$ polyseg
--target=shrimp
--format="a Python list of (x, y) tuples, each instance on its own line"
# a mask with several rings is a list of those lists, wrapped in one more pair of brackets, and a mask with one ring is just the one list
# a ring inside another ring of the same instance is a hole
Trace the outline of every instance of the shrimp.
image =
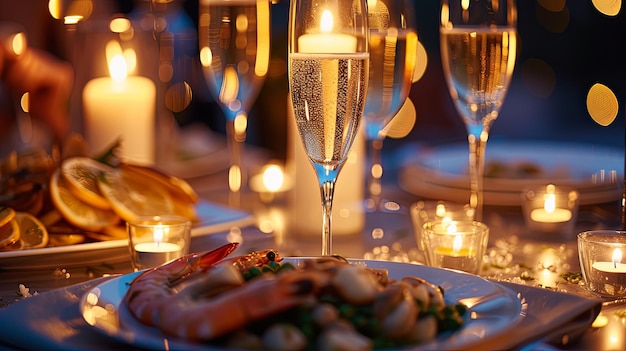
[[(238, 247), (238, 243), (230, 243), (214, 250), (190, 254), (158, 267), (145, 271), (131, 282), (130, 287), (125, 296), (126, 303), (132, 314), (142, 322), (153, 327), (159, 319), (159, 308), (168, 296), (176, 295), (180, 290), (184, 290), (186, 285), (191, 283), (200, 276), (206, 275), (207, 271), (219, 266), (229, 266), (241, 273), (255, 266), (262, 266), (272, 261), (280, 262), (282, 259), (276, 250), (265, 250), (227, 259), (225, 258)], [(233, 284), (232, 277), (228, 284)], [(217, 280), (213, 284), (220, 284)]]
[(159, 316), (155, 314), (164, 298), (173, 293), (172, 287), (196, 272), (205, 270), (219, 262), (225, 258), (237, 248), (238, 243), (230, 243), (214, 250), (189, 254), (158, 267), (144, 271), (132, 281), (124, 299), (131, 313), (142, 322), (149, 325), (154, 325)]
[[(205, 296), (206, 291), (213, 287), (216, 281), (227, 280), (221, 279), (217, 275), (230, 275), (230, 272), (217, 273), (217, 268), (210, 274), (204, 275), (192, 283), (187, 285), (175, 295), (168, 296), (162, 304), (158, 314), (162, 317), (159, 321), (157, 326), (164, 334), (197, 341), (215, 339), (225, 335), (253, 321), (258, 321), (306, 302), (311, 302), (319, 291), (330, 284), (331, 278), (328, 272), (314, 270), (296, 271), (285, 271), (275, 275), (262, 275), (246, 283), (242, 282), (237, 288), (226, 291), (218, 295)], [(234, 270), (232, 266), (225, 266), (224, 271)]]

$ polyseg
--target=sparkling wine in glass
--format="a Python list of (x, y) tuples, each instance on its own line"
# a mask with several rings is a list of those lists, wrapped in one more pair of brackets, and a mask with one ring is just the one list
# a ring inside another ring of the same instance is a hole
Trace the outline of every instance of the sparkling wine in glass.
[(366, 99), (369, 66), (368, 37), (366, 0), (290, 0), (288, 70), (290, 95), (297, 128), (306, 153), (316, 173), (321, 194), (322, 212), (322, 255), (332, 255), (331, 225), (333, 197), (337, 178), (347, 158), (348, 154), (357, 135)]
[(247, 181), (247, 172), (243, 163), (243, 156), (247, 125), (248, 112), (255, 101), (264, 82), (269, 67), (270, 47), (270, 0), (200, 0), (199, 33), (200, 58), (205, 79), (212, 94), (225, 114), (228, 147), (231, 158), (229, 173), (230, 204), (239, 208), (241, 192)]
[(414, 70), (416, 66), (418, 39), (415, 18), (414, 0), (368, 0), (368, 13), (370, 64), (370, 75), (366, 103), (364, 110), (365, 134), (368, 141), (369, 167), (367, 189), (368, 197), (365, 204), (368, 211), (381, 211), (381, 178), (383, 173), (381, 155), (382, 144), (385, 138), (385, 128), (402, 107), (410, 92)]
[(470, 206), (475, 209), (475, 220), (482, 220), (484, 155), (490, 127), (498, 115), (507, 91), (515, 65), (517, 45), (517, 33), (516, 29), (517, 13), (515, 0), (441, 0), (440, 47), (444, 73), (449, 91), (457, 109), (467, 128), (469, 146)]

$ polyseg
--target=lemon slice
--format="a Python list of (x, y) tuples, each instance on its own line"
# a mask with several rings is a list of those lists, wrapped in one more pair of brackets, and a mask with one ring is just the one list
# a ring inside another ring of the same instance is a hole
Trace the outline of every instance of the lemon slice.
[(14, 220), (18, 225), (23, 249), (42, 248), (47, 246), (49, 239), (49, 235), (45, 226), (34, 216), (29, 213), (23, 212), (17, 212)]
[(166, 215), (170, 215), (175, 214), (170, 194), (157, 182), (148, 177), (143, 177), (136, 173), (121, 168), (101, 175), (98, 179), (98, 186), (100, 191), (109, 202), (113, 210), (124, 220), (128, 221), (139, 216)]
[[(15, 249), (11, 246), (17, 245), (20, 246), (19, 244), (20, 232), (19, 227), (13, 216), (13, 219), (1, 227), (0, 228), (0, 249), (4, 250), (7, 249)], [(15, 217), (15, 211), (13, 215)]]
[(109, 172), (113, 169), (106, 165), (88, 157), (78, 157), (71, 157), (63, 161), (61, 165), (61, 173), (67, 182), (68, 189), (73, 193), (75, 197), (92, 206), (101, 209), (111, 209), (111, 205), (107, 200), (100, 192), (97, 185), (97, 179), (100, 173)]
[(120, 219), (112, 210), (105, 210), (88, 205), (77, 198), (69, 189), (65, 177), (61, 177), (60, 173), (57, 169), (51, 178), (50, 185), (50, 197), (55, 207), (61, 214), (65, 220), (79, 228), (86, 230), (92, 230), (96, 231), (101, 229), (118, 223)]

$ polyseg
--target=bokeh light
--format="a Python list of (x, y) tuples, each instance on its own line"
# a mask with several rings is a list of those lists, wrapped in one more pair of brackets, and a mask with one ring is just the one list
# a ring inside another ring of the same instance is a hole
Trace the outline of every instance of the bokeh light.
[(622, 1), (620, 0), (592, 0), (594, 7), (601, 13), (608, 16), (615, 16), (619, 13), (621, 9)]
[(587, 105), (587, 109), (590, 115), (595, 122), (602, 126), (609, 126), (615, 119), (619, 110), (619, 104), (616, 96), (612, 90), (605, 85), (600, 83), (596, 83), (588, 90), (586, 105)]

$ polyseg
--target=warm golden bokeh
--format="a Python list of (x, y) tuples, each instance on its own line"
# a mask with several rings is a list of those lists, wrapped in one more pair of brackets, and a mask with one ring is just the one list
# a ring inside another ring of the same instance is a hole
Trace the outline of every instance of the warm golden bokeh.
[(605, 15), (610, 16), (615, 16), (619, 13), (621, 9), (622, 1), (620, 0), (592, 0), (594, 7), (600, 12)]
[(619, 104), (617, 98), (612, 90), (605, 85), (600, 83), (595, 83), (589, 90), (586, 103), (588, 111), (594, 121), (603, 126), (609, 126), (615, 119), (619, 110)]

